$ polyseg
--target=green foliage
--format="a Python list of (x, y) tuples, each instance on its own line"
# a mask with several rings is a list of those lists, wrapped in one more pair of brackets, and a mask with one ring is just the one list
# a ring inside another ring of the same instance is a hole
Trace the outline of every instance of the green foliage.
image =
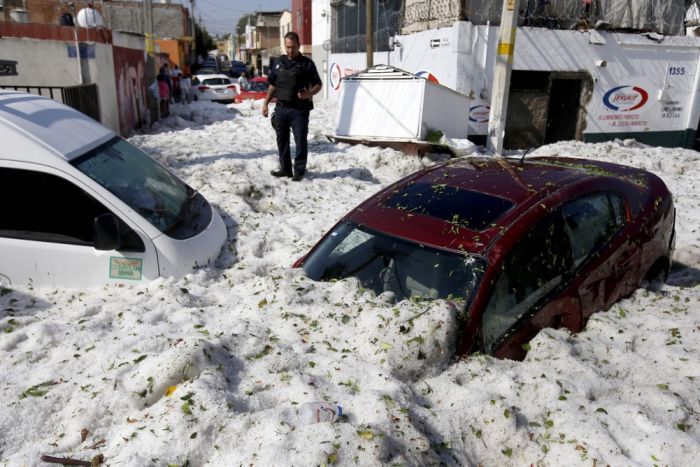
[(208, 51), (217, 48), (212, 38), (205, 27), (195, 22), (195, 49), (199, 55), (206, 56)]
[(248, 23), (249, 18), (250, 20), (250, 24), (254, 25), (256, 21), (255, 20), (255, 14), (248, 14), (242, 16), (238, 21), (236, 28), (236, 33), (239, 37), (245, 34), (245, 27)]
[(439, 143), (444, 133), (440, 130), (429, 130), (426, 137), (426, 141), (430, 142), (431, 143)]
[(59, 383), (55, 381), (47, 381), (31, 387), (27, 389), (20, 394), (19, 399), (24, 399), (29, 396), (34, 397), (41, 397), (45, 395), (50, 387)]

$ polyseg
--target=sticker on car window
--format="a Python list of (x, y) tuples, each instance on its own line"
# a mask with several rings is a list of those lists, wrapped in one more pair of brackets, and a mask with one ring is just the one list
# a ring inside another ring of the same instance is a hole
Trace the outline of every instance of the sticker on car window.
[(117, 279), (140, 280), (142, 277), (142, 259), (136, 258), (110, 257), (110, 270), (109, 277), (113, 279)]

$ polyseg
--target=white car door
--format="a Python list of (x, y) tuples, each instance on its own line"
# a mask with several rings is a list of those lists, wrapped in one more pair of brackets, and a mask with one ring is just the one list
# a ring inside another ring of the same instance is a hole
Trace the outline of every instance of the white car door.
[[(152, 279), (159, 275), (156, 251), (151, 239), (132, 222), (114, 209), (107, 200), (64, 173), (44, 166), (14, 163), (12, 167), (0, 164), (0, 200), (4, 204), (0, 218), (0, 277), (4, 277), (4, 286), (52, 286), (87, 287), (111, 283), (132, 283), (145, 279)], [(94, 217), (111, 213), (116, 217), (122, 246), (115, 250), (97, 251), (93, 244)]]

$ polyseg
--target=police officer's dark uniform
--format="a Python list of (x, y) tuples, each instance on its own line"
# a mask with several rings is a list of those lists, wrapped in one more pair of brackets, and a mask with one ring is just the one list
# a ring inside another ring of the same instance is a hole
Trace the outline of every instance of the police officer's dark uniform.
[[(314, 86), (322, 84), (315, 65), (312, 60), (299, 53), (296, 58), (292, 59), (285, 55), (280, 56), (272, 68), (268, 80), (275, 87), (276, 107), (271, 119), (276, 134), (280, 163), (280, 171), (272, 174), (292, 177), (296, 180), (301, 178), (305, 175), (308, 152), (307, 141), (309, 115), (314, 106), (311, 99), (299, 99), (298, 93), (304, 89), (309, 90)], [(296, 146), (294, 164), (292, 168), (290, 149), (290, 128), (293, 133)]]

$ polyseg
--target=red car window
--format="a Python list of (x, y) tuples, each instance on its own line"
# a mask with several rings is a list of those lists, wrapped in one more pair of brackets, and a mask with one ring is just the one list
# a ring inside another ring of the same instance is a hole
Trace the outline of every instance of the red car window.
[(393, 208), (409, 212), (422, 214), (451, 222), (458, 226), (479, 231), (485, 228), (513, 206), (511, 201), (491, 195), (444, 185), (433, 185), (426, 183), (412, 183), (397, 192), (383, 203), (384, 207)]
[[(624, 202), (620, 196), (603, 193), (597, 193), (576, 200), (565, 205), (563, 209), (566, 230), (571, 242), (574, 262), (577, 267), (581, 264), (594, 252), (604, 245), (624, 224), (624, 219), (621, 215), (621, 206)], [(613, 206), (617, 206), (617, 214)]]
[(485, 349), (492, 352), (499, 343), (518, 322), (562, 284), (565, 276), (572, 268), (571, 248), (568, 237), (565, 232), (561, 211), (558, 210), (541, 221), (524, 236), (503, 263), (502, 272), (493, 287), (491, 296), (482, 316), (482, 335)]

